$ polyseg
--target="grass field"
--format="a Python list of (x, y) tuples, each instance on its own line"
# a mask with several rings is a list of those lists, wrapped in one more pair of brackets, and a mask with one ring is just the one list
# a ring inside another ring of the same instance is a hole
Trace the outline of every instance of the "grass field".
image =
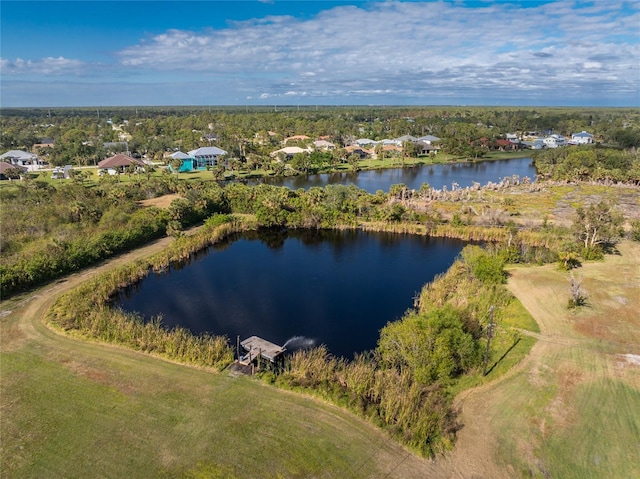
[(574, 312), (567, 309), (568, 289), (567, 273), (559, 272), (551, 266), (513, 269), (509, 285), (540, 324), (541, 335), (520, 373), (504, 381), (490, 395), (490, 412), (493, 432), (499, 439), (495, 454), (498, 462), (509, 466), (519, 475), (526, 477), (597, 478), (625, 478), (640, 477), (640, 244), (622, 243), (617, 256), (608, 256), (605, 262), (587, 263), (575, 273), (584, 279), (583, 285), (589, 295), (589, 305)]

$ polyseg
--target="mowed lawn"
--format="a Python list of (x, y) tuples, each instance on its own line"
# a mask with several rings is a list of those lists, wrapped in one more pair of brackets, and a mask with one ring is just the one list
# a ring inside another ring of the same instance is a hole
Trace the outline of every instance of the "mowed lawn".
[(429, 462), (411, 454), (370, 424), (341, 409), (318, 400), (267, 386), (251, 379), (179, 365), (113, 346), (82, 341), (52, 332), (39, 319), (57, 293), (79, 282), (89, 273), (83, 272), (23, 297), (2, 303), (0, 374), (0, 415), (1, 451), (0, 476), (8, 478), (69, 478), (236, 477), (240, 478), (317, 477), (321, 478), (422, 477)]
[(583, 279), (583, 286), (589, 295), (588, 306), (575, 311), (566, 309), (569, 293), (568, 273), (558, 271), (553, 265), (513, 269), (509, 283), (512, 290), (539, 323), (542, 335), (527, 358), (520, 372), (502, 383), (483, 398), (488, 405), (492, 433), (498, 438), (496, 461), (508, 466), (514, 477), (603, 478), (640, 478), (640, 244), (625, 242), (619, 246), (619, 255), (607, 256), (606, 261), (587, 263), (573, 274)]

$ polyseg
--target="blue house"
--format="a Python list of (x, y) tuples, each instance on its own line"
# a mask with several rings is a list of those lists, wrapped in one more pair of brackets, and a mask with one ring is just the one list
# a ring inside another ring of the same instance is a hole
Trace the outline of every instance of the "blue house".
[[(207, 168), (216, 166), (222, 162), (224, 157), (227, 153), (226, 151), (216, 147), (202, 147), (191, 151), (186, 154), (180, 151), (171, 154), (169, 158), (182, 160), (182, 163), (179, 169), (179, 172), (186, 172), (200, 170), (206, 170)], [(173, 167), (169, 165), (169, 170), (174, 171)]]

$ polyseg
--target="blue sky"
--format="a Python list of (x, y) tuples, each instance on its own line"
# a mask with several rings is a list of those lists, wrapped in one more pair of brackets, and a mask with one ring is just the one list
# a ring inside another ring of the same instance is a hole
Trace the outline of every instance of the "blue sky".
[(275, 1), (12, 1), (2, 0), (0, 7), (0, 105), (5, 106), (228, 105), (313, 105), (317, 104), (434, 105), (495, 105), (640, 106), (640, 1), (425, 1), (421, 2)]

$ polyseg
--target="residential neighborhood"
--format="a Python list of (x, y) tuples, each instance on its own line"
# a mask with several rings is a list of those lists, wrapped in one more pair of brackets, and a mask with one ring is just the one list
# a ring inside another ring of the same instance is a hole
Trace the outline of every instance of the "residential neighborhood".
[[(348, 156), (355, 155), (361, 159), (371, 158), (375, 159), (386, 156), (435, 156), (443, 149), (441, 138), (431, 135), (416, 137), (408, 134), (397, 137), (377, 140), (362, 138), (347, 141), (344, 147), (340, 148), (326, 136), (315, 139), (303, 133), (283, 139), (281, 147), (270, 152), (269, 157), (274, 161), (290, 162), (296, 155), (320, 152), (339, 153), (343, 162)], [(593, 135), (585, 130), (572, 134), (570, 140), (559, 134), (551, 133), (545, 136), (532, 132), (521, 134), (510, 133), (492, 141), (485, 137), (480, 138), (477, 143), (485, 150), (511, 151), (527, 149), (536, 150), (594, 143)], [(207, 170), (219, 165), (226, 166), (230, 157), (227, 151), (215, 146), (202, 146), (185, 153), (179, 150), (164, 153), (161, 163), (171, 172), (186, 172)], [(24, 172), (50, 171), (53, 179), (67, 178), (71, 166), (67, 165), (66, 172), (60, 167), (53, 167), (46, 161), (47, 151), (42, 154), (43, 148), (54, 148), (54, 141), (50, 139), (50, 143), (33, 145), (33, 152), (18, 150), (10, 150), (0, 156), (3, 163), (0, 178), (6, 178), (5, 171), (12, 167), (22, 168)], [(126, 152), (107, 157), (96, 163), (100, 174), (114, 175), (123, 172), (132, 165), (141, 170), (152, 161), (148, 158), (135, 158)], [(128, 143), (124, 141), (105, 142), (104, 147), (119, 149), (127, 148)], [(203, 136), (209, 143), (217, 141), (217, 135), (212, 133)], [(122, 126), (117, 128), (119, 139), (126, 139), (127, 135)], [(285, 146), (292, 143), (303, 146)]]
[[(501, 153), (505, 155), (524, 154), (528, 150), (543, 150), (595, 144), (616, 146), (634, 145), (635, 120), (622, 111), (618, 122), (611, 124), (604, 113), (600, 118), (591, 114), (583, 120), (569, 110), (562, 115), (524, 111), (492, 111), (485, 109), (416, 109), (394, 117), (393, 110), (355, 109), (347, 115), (329, 115), (325, 112), (284, 110), (270, 113), (254, 111), (180, 113), (174, 116), (136, 110), (108, 116), (99, 111), (92, 118), (89, 112), (82, 112), (80, 117), (53, 116), (30, 124), (24, 119), (5, 118), (0, 147), (0, 161), (7, 163), (1, 178), (17, 178), (26, 173), (42, 172), (48, 177), (63, 180), (71, 176), (68, 171), (73, 168), (93, 167), (110, 176), (151, 166), (155, 170), (179, 173), (212, 171), (216, 178), (253, 174), (291, 175), (349, 169), (389, 167), (387, 162), (424, 161), (446, 162), (476, 160)], [(122, 160), (122, 156), (130, 159), (114, 163), (113, 157)], [(370, 161), (359, 166), (357, 161)]]

